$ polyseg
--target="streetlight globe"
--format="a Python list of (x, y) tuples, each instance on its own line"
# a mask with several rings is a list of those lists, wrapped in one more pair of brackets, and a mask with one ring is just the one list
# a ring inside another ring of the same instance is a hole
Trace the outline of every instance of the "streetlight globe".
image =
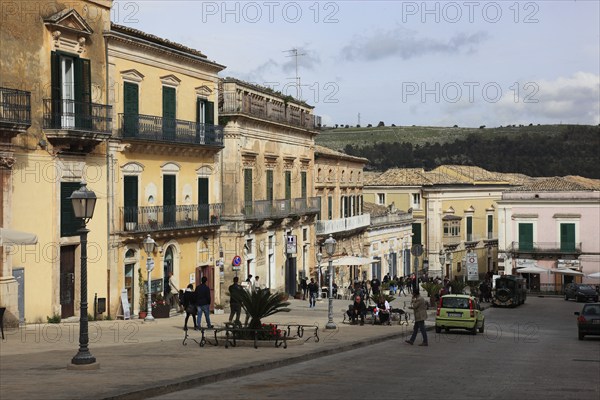
[(322, 253), (318, 252), (316, 255), (317, 262), (320, 263), (321, 263), (322, 259)]
[(154, 250), (155, 244), (156, 244), (154, 240), (151, 237), (149, 233), (145, 239), (144, 238), (143, 245), (144, 249), (148, 257)]
[(329, 256), (330, 257), (332, 257), (334, 253), (335, 255), (336, 245), (336, 240), (332, 237), (331, 233), (328, 238), (324, 241), (326, 251)]
[(87, 189), (87, 185), (85, 181), (81, 181), (81, 188), (73, 192), (69, 198), (72, 202), (74, 214), (76, 218), (82, 219), (87, 222), (93, 217), (93, 215), (97, 198), (94, 192)]
[(439, 255), (439, 260), (440, 264), (445, 265), (445, 256), (442, 250), (440, 250)]

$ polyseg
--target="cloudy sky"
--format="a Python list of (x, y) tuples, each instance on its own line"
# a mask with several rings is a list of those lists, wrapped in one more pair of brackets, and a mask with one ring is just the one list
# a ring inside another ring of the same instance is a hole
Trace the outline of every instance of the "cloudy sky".
[(315, 113), (322, 116), (325, 124), (367, 124), (408, 125), (488, 127), (512, 124), (600, 123), (600, 1), (459, 1), (455, 2), (389, 1), (258, 1), (254, 2), (168, 1), (114, 1), (113, 22), (139, 29), (202, 51), (210, 59), (228, 67), (220, 74), (267, 86), (297, 97), (296, 74), (296, 59), (289, 50), (296, 49), (301, 98), (315, 107)]

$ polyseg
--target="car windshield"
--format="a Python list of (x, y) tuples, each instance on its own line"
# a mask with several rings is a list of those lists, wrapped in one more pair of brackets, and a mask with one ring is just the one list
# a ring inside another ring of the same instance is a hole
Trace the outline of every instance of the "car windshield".
[(469, 309), (469, 299), (465, 298), (446, 297), (442, 297), (442, 307), (445, 308), (452, 308)]
[(515, 282), (510, 280), (504, 279), (497, 279), (496, 282), (496, 288), (499, 289), (514, 289), (515, 283)]
[(579, 289), (590, 290), (594, 290), (594, 288), (590, 285), (579, 285)]

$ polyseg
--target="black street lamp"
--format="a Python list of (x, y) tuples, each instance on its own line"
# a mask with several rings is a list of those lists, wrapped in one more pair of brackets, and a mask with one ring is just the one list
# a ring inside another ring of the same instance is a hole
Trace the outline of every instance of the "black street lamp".
[(93, 357), (88, 348), (89, 339), (88, 334), (87, 289), (87, 235), (89, 231), (86, 227), (87, 222), (93, 217), (94, 210), (97, 198), (94, 192), (87, 189), (85, 182), (81, 182), (81, 188), (73, 192), (69, 198), (72, 202), (75, 217), (81, 219), (81, 227), (78, 231), (80, 234), (81, 252), (80, 307), (80, 321), (79, 348), (78, 352), (71, 360), (72, 365), (83, 366), (88, 366), (93, 365), (97, 366), (95, 357)]
[(318, 296), (320, 301), (322, 299), (321, 280), (321, 267), (322, 257), (322, 253), (318, 252), (316, 256), (317, 261), (318, 273), (318, 279), (319, 294)]
[(143, 242), (143, 246), (147, 256), (146, 260), (147, 272), (148, 276), (147, 283), (147, 315), (144, 320), (149, 322), (155, 320), (152, 314), (151, 295), (151, 273), (154, 267), (154, 261), (151, 255), (153, 252), (156, 244), (149, 233)]
[(336, 329), (336, 325), (333, 320), (333, 290), (332, 286), (333, 280), (333, 262), (332, 258), (335, 253), (336, 247), (336, 241), (330, 233), (328, 238), (324, 241), (325, 249), (329, 257), (328, 270), (328, 276), (329, 280), (328, 289), (328, 321), (326, 325), (326, 329)]

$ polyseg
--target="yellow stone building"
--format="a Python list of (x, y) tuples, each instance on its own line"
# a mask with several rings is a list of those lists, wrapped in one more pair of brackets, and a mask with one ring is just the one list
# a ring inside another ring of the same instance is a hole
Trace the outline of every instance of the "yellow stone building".
[[(218, 232), (222, 222), (221, 216), (223, 209), (221, 156), (224, 145), (223, 129), (218, 124), (217, 102), (219, 87), (218, 73), (225, 67), (210, 60), (201, 52), (138, 30), (114, 24), (105, 34), (108, 45), (109, 86), (115, 124), (115, 137), (110, 141), (108, 190), (109, 194), (110, 248), (110, 307), (112, 315), (123, 315), (121, 294), (125, 293), (132, 313), (144, 311), (142, 289), (146, 289), (148, 277), (147, 264), (149, 256), (155, 266), (151, 273), (151, 290), (153, 299), (168, 287), (169, 273), (173, 273), (177, 287), (183, 290), (191, 282), (195, 287), (205, 275), (216, 302), (220, 303), (219, 245)], [(148, 235), (157, 243), (154, 253), (146, 255), (142, 243)]]
[(219, 106), (219, 114), (225, 137), (221, 168), (224, 206), (220, 245), (223, 251), (224, 261), (220, 292), (222, 299), (227, 299), (225, 293), (234, 276), (238, 276), (242, 282), (250, 275), (259, 277), (259, 284), (274, 291), (284, 291), (292, 295), (296, 294), (300, 277), (308, 275), (315, 259), (315, 220), (320, 208), (319, 199), (314, 192), (314, 139), (321, 120), (313, 114), (311, 106), (268, 89), (231, 78), (224, 78), (221, 83)]
[(392, 205), (412, 211), (413, 217), (411, 248), (419, 247), (424, 251), (417, 261), (417, 267), (412, 263), (410, 272), (428, 273), (430, 277), (443, 276), (467, 280), (467, 264), (477, 265), (477, 279), (472, 275), (471, 280), (481, 280), (487, 272), (498, 272), (497, 257), (498, 249), (497, 202), (508, 188), (528, 182), (531, 178), (521, 175), (490, 172), (478, 167), (443, 165), (431, 171), (416, 168), (392, 169), (378, 175), (370, 175), (364, 187), (365, 200), (388, 206)]
[(72, 205), (68, 198), (84, 179), (98, 197), (94, 216), (88, 224), (88, 280), (87, 302), (91, 305), (96, 294), (101, 298), (107, 295), (108, 255), (106, 251), (108, 234), (105, 216), (108, 204), (106, 146), (112, 132), (112, 113), (106, 90), (106, 53), (103, 31), (109, 28), (111, 0), (88, 0), (75, 2), (37, 2), (30, 4), (15, 2), (15, 7), (5, 9), (0, 31), (1, 52), (0, 65), (0, 129), (2, 141), (2, 228), (35, 234), (38, 244), (3, 246), (0, 272), (0, 305), (7, 308), (9, 322), (46, 322), (46, 317), (60, 316), (64, 318), (78, 316), (80, 307), (80, 266), (81, 244), (78, 230), (82, 224), (74, 216)]

